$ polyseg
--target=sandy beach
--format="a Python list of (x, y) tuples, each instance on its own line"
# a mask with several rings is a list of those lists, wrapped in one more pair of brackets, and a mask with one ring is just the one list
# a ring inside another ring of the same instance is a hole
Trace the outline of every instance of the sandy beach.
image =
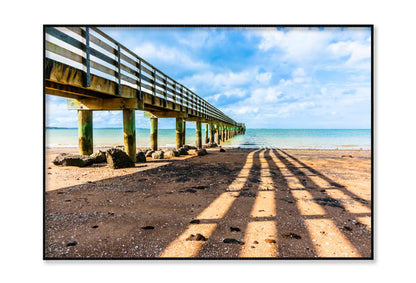
[(171, 159), (153, 160), (149, 157), (147, 163), (137, 163), (135, 168), (112, 170), (104, 163), (82, 168), (55, 166), (51, 161), (61, 152), (77, 153), (77, 148), (47, 148), (45, 159), (45, 258), (177, 258), (243, 258), (370, 258), (372, 254), (371, 209), (371, 151), (360, 150), (254, 149), (228, 149), (224, 152), (209, 148), (207, 156), (182, 156)]

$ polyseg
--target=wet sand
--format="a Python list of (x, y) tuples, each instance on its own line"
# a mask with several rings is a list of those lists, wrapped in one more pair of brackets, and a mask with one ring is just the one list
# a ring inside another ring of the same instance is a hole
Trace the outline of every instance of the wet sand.
[(105, 163), (83, 168), (54, 166), (51, 162), (59, 152), (77, 152), (77, 149), (46, 149), (45, 236), (45, 258), (154, 258), (158, 257), (205, 258), (370, 258), (372, 254), (371, 209), (371, 151), (262, 149), (227, 149), (225, 153), (215, 149), (208, 149), (209, 154), (201, 157), (189, 156), (160, 160), (148, 159), (147, 163), (137, 163), (135, 168), (112, 170)]

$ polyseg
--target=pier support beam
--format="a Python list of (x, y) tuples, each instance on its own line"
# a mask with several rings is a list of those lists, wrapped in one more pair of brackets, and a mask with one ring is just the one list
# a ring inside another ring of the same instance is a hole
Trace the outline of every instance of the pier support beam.
[(157, 151), (158, 147), (158, 118), (153, 117), (151, 118), (150, 119), (150, 148), (155, 151)]
[(205, 124), (205, 144), (208, 144), (209, 142), (209, 137), (207, 136), (209, 136), (208, 132), (209, 134), (209, 124)]
[(93, 111), (89, 110), (78, 110), (78, 133), (79, 149), (79, 153), (82, 155), (89, 155), (93, 153)]
[(182, 145), (183, 137), (182, 139), (183, 132), (184, 122), (183, 118), (176, 118), (176, 148), (179, 149), (183, 144)]
[(183, 121), (183, 127), (182, 142), (182, 146), (186, 144), (186, 121)]
[(123, 121), (124, 143), (124, 149), (128, 156), (135, 162), (136, 162), (136, 137), (135, 116), (135, 110), (133, 109), (127, 109), (123, 110)]
[(214, 139), (215, 133), (214, 124), (210, 124), (210, 143), (214, 143)]
[(199, 149), (203, 148), (202, 147), (202, 140), (201, 127), (201, 123), (200, 121), (196, 121), (196, 147)]
[(215, 129), (216, 133), (216, 141), (217, 145), (220, 145), (220, 132), (219, 125), (216, 125), (216, 131)]

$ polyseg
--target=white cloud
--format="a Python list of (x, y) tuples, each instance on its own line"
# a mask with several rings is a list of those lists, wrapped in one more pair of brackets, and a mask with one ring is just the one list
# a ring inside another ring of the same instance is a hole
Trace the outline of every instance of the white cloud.
[(272, 48), (277, 47), (283, 47), (284, 43), (283, 44), (284, 33), (280, 30), (278, 31), (274, 29), (269, 29), (261, 32), (259, 33), (262, 37), (262, 39), (258, 47), (259, 47), (260, 50), (266, 51)]
[(301, 112), (303, 112), (308, 108), (315, 106), (315, 103), (310, 101), (306, 101), (308, 102), (299, 102), (289, 103), (291, 104), (286, 103), (281, 105), (277, 108), (275, 113), (276, 117), (285, 118), (291, 116), (295, 116)]
[(295, 83), (302, 83), (311, 82), (312, 80), (312, 78), (306, 76), (306, 73), (303, 68), (300, 67), (296, 69), (292, 72), (292, 81)]
[(292, 72), (292, 76), (295, 77), (302, 77), (306, 75), (306, 74), (303, 68), (300, 67), (296, 69)]
[(289, 78), (289, 80), (281, 79), (279, 82), (280, 85), (283, 86), (287, 86), (292, 84), (292, 82)]
[(159, 45), (161, 46), (156, 46), (153, 44), (148, 42), (134, 48), (133, 51), (135, 53), (146, 60), (151, 62), (156, 61), (161, 61), (167, 63), (176, 65), (180, 65), (184, 69), (202, 69), (207, 67), (208, 65), (202, 61), (192, 59), (186, 54), (177, 49), (170, 47)]
[[(277, 62), (286, 61), (296, 64), (300, 64), (314, 68), (320, 67), (329, 69), (340, 68), (369, 69), (368, 64), (363, 64), (363, 60), (371, 57), (371, 37), (368, 29), (346, 29), (342, 30), (337, 28), (315, 29), (298, 28), (278, 29), (264, 29), (256, 34), (261, 38), (258, 47), (261, 52), (266, 52), (270, 54), (270, 58)], [(343, 58), (347, 55), (347, 59)]]
[(259, 107), (255, 107), (245, 106), (243, 107), (241, 107), (235, 110), (234, 113), (237, 114), (241, 115), (251, 113), (258, 113), (259, 109)]
[(280, 95), (281, 97), (282, 93), (282, 92), (279, 86), (273, 86), (275, 87), (262, 88), (258, 88), (253, 90), (250, 97), (246, 100), (245, 101), (246, 104), (262, 104), (265, 102), (269, 103), (272, 102), (277, 102)]
[(247, 92), (247, 91), (243, 89), (238, 88), (236, 89), (232, 89), (228, 91), (224, 91), (224, 92), (213, 95), (206, 98), (209, 101), (213, 101), (217, 102), (223, 97), (229, 98), (230, 97), (235, 97), (242, 98), (246, 96)]
[(73, 111), (68, 110), (66, 99), (59, 97), (55, 97), (48, 95), (47, 96), (45, 108), (46, 120), (46, 127), (76, 127), (78, 123), (77, 113), (74, 109)]
[(332, 53), (333, 56), (339, 57), (346, 56), (350, 56), (346, 64), (348, 65), (352, 65), (364, 59), (369, 59), (371, 55), (371, 48), (369, 44), (363, 44), (359, 42), (347, 41), (343, 41), (331, 44), (327, 47), (328, 51)]
[(265, 73), (260, 73), (256, 75), (256, 80), (261, 83), (268, 83), (270, 80), (272, 76), (272, 73), (270, 72), (263, 72)]
[(333, 37), (333, 31), (326, 30), (298, 28), (291, 28), (289, 29), (281, 30), (271, 29), (265, 30), (260, 33), (261, 41), (258, 47), (261, 51), (267, 51), (277, 49), (283, 51), (284, 55), (284, 59), (289, 59), (295, 61), (302, 61), (315, 59), (316, 55), (320, 53), (320, 51), (324, 50)]
[(208, 85), (212, 88), (217, 88), (225, 89), (244, 84), (250, 81), (253, 75), (248, 71), (244, 71), (239, 73), (235, 73), (230, 71), (230, 72), (215, 74), (212, 72), (198, 73), (190, 77), (187, 77), (183, 79), (184, 84), (192, 86), (197, 85)]
[(182, 44), (190, 47), (194, 49), (199, 48), (205, 47), (203, 48), (211, 47), (215, 45), (224, 40), (226, 36), (225, 33), (215, 28), (199, 28), (197, 32), (185, 33), (187, 34), (182, 33), (177, 36), (177, 41)]

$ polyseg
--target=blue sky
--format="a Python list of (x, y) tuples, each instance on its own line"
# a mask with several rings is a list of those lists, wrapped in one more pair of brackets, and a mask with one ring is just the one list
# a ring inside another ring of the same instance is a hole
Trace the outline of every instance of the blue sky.
[[(170, 76), (194, 91), (236, 121), (245, 123), (249, 128), (371, 128), (371, 30), (367, 28), (201, 28), (127, 28), (107, 27), (102, 30), (140, 56)], [(77, 127), (77, 112), (67, 110), (66, 99), (47, 95), (46, 103), (47, 113), (46, 126), (63, 127)], [(94, 116), (94, 128), (122, 127), (122, 111), (95, 111)], [(136, 127), (141, 128), (149, 128), (149, 119), (144, 117), (141, 111), (136, 111)], [(159, 119), (159, 128), (174, 128), (174, 119)], [(193, 123), (188, 123), (187, 127), (194, 127)]]

